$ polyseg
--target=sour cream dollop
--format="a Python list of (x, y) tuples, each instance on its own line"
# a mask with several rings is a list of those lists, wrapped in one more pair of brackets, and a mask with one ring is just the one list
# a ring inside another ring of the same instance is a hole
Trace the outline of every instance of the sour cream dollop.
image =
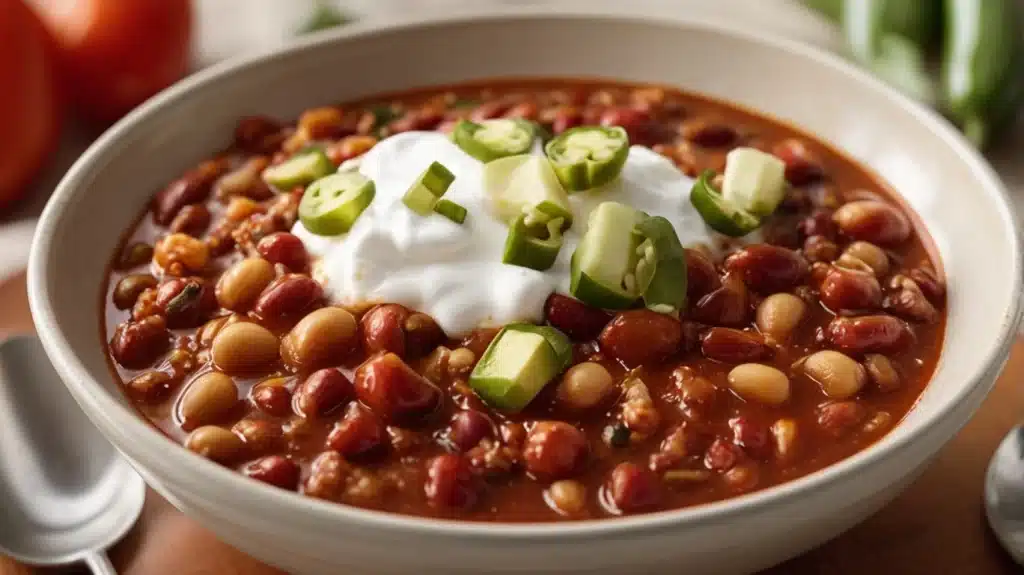
[[(432, 316), (449, 336), (464, 334), (478, 327), (499, 326), (516, 321), (542, 321), (545, 301), (552, 292), (568, 293), (570, 278), (570, 258), (587, 225), (590, 211), (603, 201), (615, 201), (670, 220), (682, 244), (711, 243), (713, 233), (688, 201), (693, 180), (685, 176), (668, 160), (647, 148), (633, 145), (620, 178), (603, 188), (569, 195), (575, 221), (564, 237), (564, 243), (554, 266), (544, 272), (501, 263), (508, 227), (488, 212), (483, 188), (482, 163), (463, 152), (443, 134), (432, 132), (407, 132), (382, 140), (358, 161), (358, 171), (375, 182), (376, 197), (347, 234), (331, 237), (314, 235), (299, 222), (292, 229), (315, 258), (314, 274), (334, 304), (353, 305), (369, 302), (397, 303)], [(444, 197), (465, 207), (469, 211), (464, 223), (459, 225), (438, 214), (419, 216), (401, 202), (404, 193), (433, 161), (439, 161), (456, 176)]]

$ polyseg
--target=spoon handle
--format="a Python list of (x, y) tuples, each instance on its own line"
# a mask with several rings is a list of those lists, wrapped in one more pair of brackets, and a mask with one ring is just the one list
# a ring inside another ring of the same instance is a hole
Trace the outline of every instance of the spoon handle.
[(90, 569), (93, 575), (117, 575), (117, 572), (111, 563), (104, 550), (100, 550), (91, 552), (84, 556), (83, 560)]

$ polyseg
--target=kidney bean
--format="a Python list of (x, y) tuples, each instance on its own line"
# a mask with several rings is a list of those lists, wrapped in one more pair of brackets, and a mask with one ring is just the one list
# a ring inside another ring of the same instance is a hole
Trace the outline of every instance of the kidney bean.
[(281, 132), (282, 125), (275, 120), (264, 116), (248, 116), (242, 118), (236, 126), (234, 134), (234, 142), (237, 147), (249, 153), (268, 153), (274, 151), (283, 139)]
[(704, 464), (709, 470), (723, 472), (727, 471), (735, 466), (739, 461), (742, 455), (740, 448), (731, 442), (718, 438), (710, 445), (705, 454), (704, 459)]
[(225, 165), (222, 161), (212, 160), (204, 162), (169, 184), (155, 196), (152, 207), (154, 219), (158, 225), (167, 226), (186, 205), (199, 203), (208, 199), (213, 181), (224, 172)]
[(557, 293), (552, 293), (548, 298), (545, 304), (545, 315), (546, 321), (576, 341), (587, 341), (595, 339), (612, 319), (612, 315), (604, 310), (592, 307), (576, 299)]
[(243, 440), (249, 453), (265, 453), (280, 448), (283, 442), (284, 436), (282, 427), (279, 423), (263, 419), (245, 418), (239, 421), (232, 427), (232, 431)]
[(823, 236), (819, 235), (812, 235), (807, 238), (804, 243), (802, 249), (804, 256), (811, 262), (830, 262), (836, 259), (839, 253), (838, 247), (835, 243)]
[(325, 451), (316, 456), (311, 465), (310, 474), (303, 487), (304, 494), (321, 499), (338, 500), (343, 495), (344, 489), (354, 470), (344, 459), (340, 454), (334, 451)]
[(410, 312), (402, 306), (395, 304), (386, 304), (376, 306), (362, 316), (360, 321), (364, 350), (369, 354), (380, 352), (389, 352), (404, 357), (406, 349), (405, 335), (403, 325)]
[(143, 291), (157, 287), (157, 279), (150, 274), (131, 274), (125, 276), (116, 284), (112, 294), (112, 300), (116, 307), (121, 310), (129, 309), (134, 306)]
[(447, 438), (460, 452), (465, 452), (476, 446), (482, 439), (493, 437), (495, 433), (495, 427), (491, 419), (479, 411), (473, 410), (466, 410), (455, 413), (450, 422)]
[(738, 138), (737, 132), (729, 125), (723, 122), (701, 118), (695, 118), (682, 123), (681, 134), (683, 138), (699, 146), (707, 148), (723, 148), (731, 146)]
[(500, 330), (495, 328), (477, 328), (461, 341), (461, 346), (468, 349), (473, 352), (476, 357), (481, 357)]
[(357, 347), (357, 324), (351, 313), (338, 307), (325, 307), (310, 313), (305, 317), (287, 334), (281, 339), (281, 356), (288, 365), (306, 369), (310, 369), (338, 363)]
[(693, 311), (694, 319), (703, 323), (713, 325), (736, 326), (745, 325), (749, 314), (748, 291), (746, 286), (738, 274), (730, 273), (723, 277), (721, 286), (701, 298), (697, 303)]
[(824, 172), (816, 155), (811, 152), (803, 141), (795, 138), (790, 138), (780, 142), (773, 147), (771, 153), (785, 162), (785, 178), (793, 186), (804, 186), (823, 179)]
[(723, 474), (722, 478), (726, 484), (734, 490), (739, 491), (747, 491), (754, 488), (757, 484), (759, 479), (759, 470), (757, 465), (751, 461), (737, 465)]
[(431, 109), (411, 111), (401, 118), (394, 121), (388, 126), (392, 134), (421, 130), (431, 130), (437, 127), (444, 119), (443, 114), (439, 111)]
[(355, 125), (346, 125), (343, 111), (335, 107), (321, 107), (307, 110), (300, 115), (297, 124), (298, 129), (304, 132), (309, 140), (332, 140), (355, 133)]
[(865, 408), (856, 401), (838, 401), (826, 403), (818, 408), (818, 425), (826, 432), (832, 435), (837, 436), (845, 434), (861, 423), (867, 416)]
[(908, 320), (925, 323), (934, 322), (938, 317), (938, 312), (928, 299), (915, 281), (900, 273), (892, 278), (890, 284), (891, 291), (886, 296), (881, 306), (887, 311)]
[(661, 142), (666, 138), (660, 133), (659, 126), (653, 123), (649, 113), (635, 108), (621, 107), (607, 109), (601, 113), (599, 123), (603, 126), (618, 126), (623, 128), (627, 133), (631, 144), (637, 145), (650, 146)]
[(735, 417), (728, 422), (733, 434), (733, 442), (749, 456), (757, 459), (766, 460), (772, 455), (773, 447), (770, 442), (768, 429), (746, 417)]
[(170, 334), (166, 326), (166, 321), (161, 316), (150, 316), (138, 321), (127, 321), (117, 326), (110, 342), (111, 355), (122, 366), (131, 369), (140, 369), (150, 366), (160, 355), (166, 351), (170, 343)]
[(175, 278), (164, 283), (158, 289), (155, 302), (165, 315), (169, 329), (176, 329), (197, 327), (206, 322), (218, 306), (213, 288), (208, 285), (206, 281), (200, 278)]
[(908, 275), (918, 286), (930, 302), (935, 305), (941, 305), (945, 299), (946, 291), (945, 285), (933, 268), (926, 266), (921, 266), (911, 270)]
[(307, 269), (309, 258), (305, 246), (297, 236), (287, 232), (277, 232), (260, 239), (256, 247), (258, 253), (269, 262), (283, 265), (293, 272), (302, 272)]
[(821, 236), (829, 240), (834, 240), (838, 231), (836, 223), (833, 220), (833, 210), (821, 208), (817, 208), (810, 215), (801, 220), (797, 227), (802, 237), (807, 238), (811, 236)]
[(682, 338), (682, 330), (680, 322), (672, 317), (645, 309), (619, 312), (601, 333), (598, 339), (601, 350), (618, 360), (628, 367), (632, 367), (664, 361), (678, 351)]
[(825, 336), (830, 343), (843, 352), (852, 354), (871, 353), (879, 353), (888, 354), (903, 351), (915, 341), (913, 330), (905, 321), (886, 315), (871, 315), (855, 317), (836, 317), (828, 325), (825, 331)]
[(209, 210), (205, 205), (199, 204), (190, 204), (181, 209), (171, 222), (168, 229), (173, 233), (182, 233), (197, 237), (201, 235), (209, 226), (211, 219), (211, 215)]
[(708, 330), (701, 339), (701, 351), (706, 358), (725, 363), (744, 363), (757, 361), (771, 356), (772, 352), (771, 348), (765, 344), (763, 337), (756, 333), (743, 331), (736, 329), (719, 327), (715, 327)]
[(294, 490), (298, 487), (300, 476), (300, 466), (292, 460), (280, 455), (272, 455), (257, 460), (250, 463), (243, 468), (243, 473), (249, 477), (283, 489)]
[(164, 371), (154, 370), (148, 370), (137, 375), (125, 383), (129, 395), (134, 398), (145, 403), (156, 403), (161, 401), (179, 384), (181, 380)]
[(423, 356), (428, 354), (444, 341), (445, 334), (438, 324), (429, 316), (422, 313), (415, 312), (406, 317), (402, 327), (405, 335), (405, 345), (408, 356), (414, 358)]
[(323, 417), (354, 398), (356, 394), (352, 382), (339, 370), (335, 368), (325, 368), (312, 373), (296, 388), (292, 404), (294, 410), (298, 415), (309, 418)]
[(878, 245), (888, 245), (897, 244), (908, 239), (912, 231), (910, 223), (906, 216), (895, 207), (881, 201), (865, 200), (859, 200), (844, 204), (836, 210), (833, 217), (842, 232), (853, 239), (866, 241)]
[(693, 370), (687, 366), (682, 366), (674, 369), (671, 375), (674, 386), (679, 392), (680, 402), (688, 408), (703, 411), (710, 409), (716, 403), (718, 396), (718, 388), (706, 378), (695, 374)]
[(329, 434), (326, 441), (326, 447), (337, 451), (347, 458), (365, 457), (381, 451), (390, 444), (387, 432), (384, 425), (377, 416), (357, 403), (350, 403), (345, 414), (341, 420), (337, 422)]
[(652, 472), (631, 462), (625, 462), (617, 465), (612, 471), (606, 484), (606, 492), (610, 501), (619, 512), (627, 513), (657, 507), (661, 502), (663, 495), (660, 479)]
[(835, 266), (831, 266), (821, 282), (819, 289), (821, 302), (831, 310), (835, 311), (846, 310), (868, 310), (877, 308), (881, 304), (882, 298), (881, 289), (877, 280), (873, 274)]
[(451, 454), (444, 454), (432, 458), (427, 464), (427, 477), (424, 487), (424, 492), (430, 505), (439, 508), (466, 508), (472, 506), (477, 500), (480, 486), (467, 461), (462, 456)]
[(292, 393), (285, 386), (263, 385), (254, 388), (251, 397), (252, 403), (263, 412), (269, 415), (277, 417), (283, 417), (287, 415), (291, 412), (292, 399)]
[(522, 102), (512, 107), (503, 114), (503, 118), (508, 118), (532, 120), (536, 120), (539, 112), (537, 103), (530, 101)]
[(586, 437), (579, 429), (567, 423), (559, 421), (539, 421), (529, 430), (523, 450), (523, 457), (526, 469), (534, 477), (546, 480), (553, 480), (567, 478), (582, 464), (588, 453), (588, 445)]
[(484, 120), (497, 118), (501, 116), (510, 108), (511, 104), (505, 100), (493, 100), (484, 103), (476, 107), (470, 114), (470, 119), (476, 122), (479, 122)]
[(797, 252), (782, 247), (766, 244), (754, 244), (743, 248), (727, 257), (724, 264), (729, 271), (739, 274), (750, 288), (757, 292), (769, 294), (790, 289), (806, 277), (809, 267), (803, 256)]
[(583, 121), (582, 115), (577, 108), (571, 107), (562, 107), (556, 114), (552, 123), (552, 132), (557, 135), (569, 129), (582, 125)]
[(704, 296), (721, 287), (722, 283), (713, 263), (703, 252), (690, 248), (684, 248), (687, 268), (687, 297), (689, 302), (696, 303)]
[(320, 306), (323, 301), (323, 290), (320, 284), (310, 277), (302, 275), (286, 275), (278, 279), (265, 288), (257, 300), (254, 309), (255, 313), (264, 320), (279, 322), (294, 320), (305, 315), (310, 311)]
[(443, 398), (441, 390), (406, 364), (401, 358), (392, 353), (386, 353), (370, 358), (356, 369), (354, 386), (357, 396), (362, 402), (388, 423), (414, 423), (434, 413), (441, 405)]

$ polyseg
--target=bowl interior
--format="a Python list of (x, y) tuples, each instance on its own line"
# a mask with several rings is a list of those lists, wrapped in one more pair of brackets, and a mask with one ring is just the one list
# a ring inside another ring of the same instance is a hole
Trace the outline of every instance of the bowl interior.
[[(310, 106), (406, 88), (496, 77), (598, 77), (669, 84), (741, 104), (792, 123), (820, 137), (876, 171), (893, 186), (922, 219), (934, 239), (949, 281), (946, 345), (932, 383), (907, 419), (873, 448), (822, 473), (839, 473), (911, 436), (978, 386), (1001, 358), (1017, 317), (1020, 274), (1019, 247), (1013, 218), (998, 180), (988, 167), (941, 119), (897, 96), (877, 82), (834, 59), (791, 44), (691, 23), (569, 15), (524, 16), (419, 23), (381, 31), (363, 31), (360, 27), (308, 41), (270, 57), (205, 71), (159, 96), (112, 129), (77, 163), (55, 193), (38, 228), (30, 272), (32, 307), (48, 350), (75, 394), (97, 422), (135, 439), (122, 447), (134, 458), (161, 448), (164, 457), (209, 477), (218, 472), (212, 465), (195, 465), (192, 456), (162, 440), (125, 402), (107, 368), (98, 312), (105, 267), (120, 237), (158, 189), (189, 166), (229, 143), (236, 120), (245, 114), (266, 114), (290, 118)], [(770, 497), (771, 490), (750, 497)]]

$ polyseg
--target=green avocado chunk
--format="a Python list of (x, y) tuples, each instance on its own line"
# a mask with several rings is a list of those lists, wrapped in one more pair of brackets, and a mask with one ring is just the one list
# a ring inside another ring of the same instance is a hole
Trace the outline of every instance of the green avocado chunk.
[(526, 324), (509, 324), (499, 333), (488, 347), (470, 375), (468, 384), (486, 403), (497, 409), (512, 413), (520, 411), (529, 404), (540, 391), (566, 368), (572, 359), (572, 347), (566, 335), (551, 327)]

